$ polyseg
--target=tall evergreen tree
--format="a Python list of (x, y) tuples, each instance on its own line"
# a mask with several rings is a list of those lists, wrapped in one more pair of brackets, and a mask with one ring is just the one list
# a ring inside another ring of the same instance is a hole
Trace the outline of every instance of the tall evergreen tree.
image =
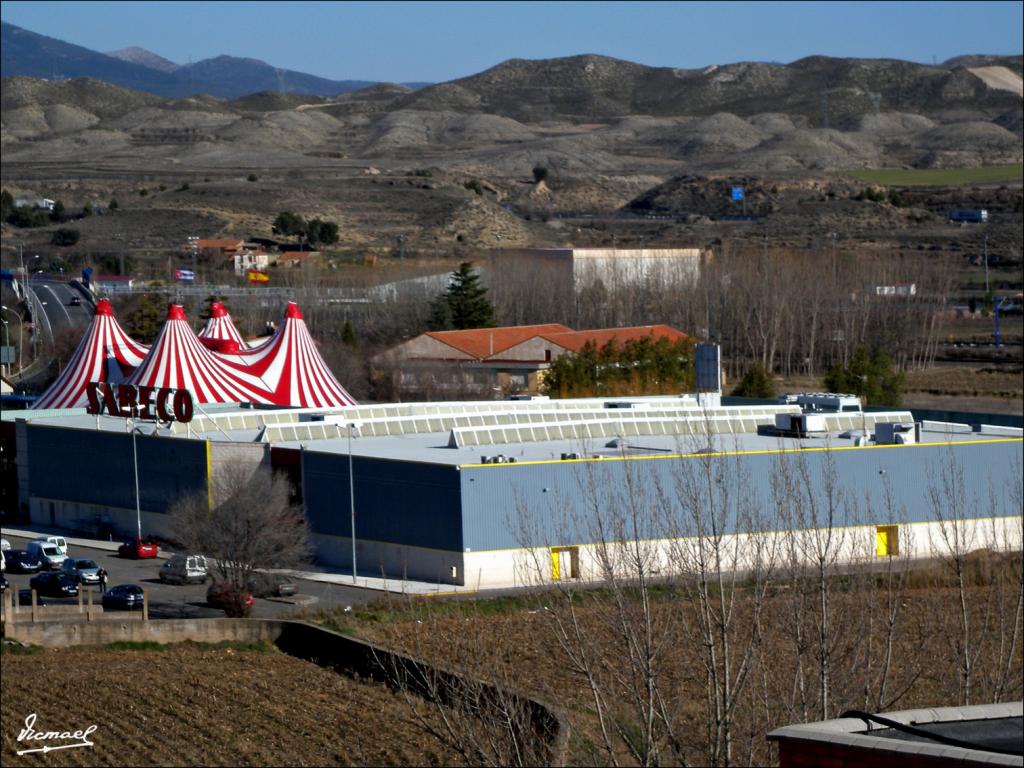
[(343, 344), (352, 349), (357, 348), (357, 341), (353, 326), (350, 320), (346, 320), (342, 331), (341, 340)]
[(430, 303), (430, 314), (427, 321), (427, 327), (429, 331), (436, 331), (453, 330), (451, 315), (447, 299), (447, 294), (444, 292), (437, 295)]
[(487, 298), (487, 288), (481, 285), (479, 275), (473, 270), (471, 262), (463, 262), (453, 274), (448, 288), (444, 295), (449, 310), (452, 328), (460, 330), (465, 329), (494, 327), (494, 307)]

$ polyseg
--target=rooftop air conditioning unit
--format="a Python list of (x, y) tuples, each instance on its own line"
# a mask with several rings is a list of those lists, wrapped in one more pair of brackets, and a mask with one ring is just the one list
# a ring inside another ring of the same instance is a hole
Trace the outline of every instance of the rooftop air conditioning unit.
[(919, 429), (914, 422), (880, 422), (875, 425), (876, 440), (879, 445), (911, 445), (917, 443), (919, 439)]

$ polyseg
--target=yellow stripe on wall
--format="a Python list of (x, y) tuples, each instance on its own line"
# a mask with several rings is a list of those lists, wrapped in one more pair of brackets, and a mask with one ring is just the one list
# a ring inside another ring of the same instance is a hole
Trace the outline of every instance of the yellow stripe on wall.
[(205, 443), (206, 468), (207, 482), (208, 510), (213, 511), (212, 479), (211, 443), (211, 442), (208, 438)]
[(1024, 438), (1011, 437), (979, 440), (947, 441), (907, 445), (895, 444), (889, 445), (855, 446), (808, 447), (743, 451), (725, 451), (712, 453), (690, 454), (673, 454), (654, 456), (604, 456), (597, 458), (573, 459), (549, 459), (497, 464), (461, 464), (459, 468), (484, 468), (488, 469), (505, 468), (512, 469), (529, 465), (562, 464), (622, 461), (636, 461), (733, 456), (766, 455), (777, 455), (793, 453), (804, 454), (831, 451), (853, 451), (899, 449), (911, 449), (950, 446), (960, 446), (986, 444), (1015, 443), (1024, 442)]

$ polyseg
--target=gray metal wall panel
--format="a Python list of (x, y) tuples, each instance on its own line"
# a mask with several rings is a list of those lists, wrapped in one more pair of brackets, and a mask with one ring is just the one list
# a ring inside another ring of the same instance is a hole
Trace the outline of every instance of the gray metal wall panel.
[[(27, 429), (28, 454), (32, 469), (29, 479), (29, 494), (36, 497), (131, 509), (135, 508), (132, 441), (127, 433), (103, 432), (28, 424)], [(141, 509), (152, 512), (166, 513), (175, 500), (184, 494), (207, 489), (206, 442), (136, 435)]]
[[(680, 462), (693, 462), (701, 459), (664, 459), (500, 465), (462, 468), (464, 546), (470, 551), (496, 550), (553, 544), (582, 544), (596, 541), (593, 528), (595, 502), (608, 488), (626, 489), (627, 467), (635, 484), (648, 490), (634, 491), (632, 496), (653, 504), (655, 483), (670, 491)], [(1021, 510), (1009, 508), (1004, 490), (1008, 482), (1020, 482), (1022, 442), (1012, 442), (951, 446), (917, 446), (836, 451), (832, 453), (842, 489), (857, 503), (860, 516), (837, 524), (879, 524), (888, 522), (882, 498), (884, 477), (891, 481), (896, 509), (906, 508), (896, 522), (923, 522), (935, 519), (928, 498), (929, 479), (938, 475), (951, 456), (962, 465), (966, 499), (978, 501), (978, 507), (959, 511), (964, 517), (1021, 514)], [(769, 509), (771, 478), (779, 457), (771, 454), (740, 456), (743, 471), (749, 473), (751, 494), (765, 509)], [(823, 451), (784, 455), (794, 473), (796, 460), (806, 462), (807, 473), (819, 494), (825, 459)], [(993, 512), (988, 505), (990, 487), (997, 490), (999, 508)], [(730, 462), (720, 469), (732, 472), (734, 457), (712, 457), (712, 462)], [(775, 520), (774, 529), (787, 527)], [(726, 532), (737, 531), (733, 521)]]
[[(383, 460), (356, 456), (353, 462), (357, 538), (454, 551), (463, 550), (460, 514), (459, 470), (455, 467)], [(303, 489), (307, 517), (314, 532), (351, 537), (348, 455), (303, 452)]]

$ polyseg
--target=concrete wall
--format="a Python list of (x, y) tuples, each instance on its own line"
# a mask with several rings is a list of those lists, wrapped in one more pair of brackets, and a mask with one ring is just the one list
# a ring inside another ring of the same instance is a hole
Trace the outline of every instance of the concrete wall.
[[(35, 525), (60, 528), (106, 538), (106, 532), (116, 540), (134, 536), (137, 530), (137, 517), (135, 508), (130, 509), (41, 497), (32, 497), (29, 504), (29, 520)], [(141, 515), (141, 525), (144, 536), (154, 536), (173, 539), (169, 516), (167, 514), (142, 510)]]
[(600, 281), (608, 290), (646, 283), (662, 283), (691, 282), (697, 278), (701, 269), (702, 250), (694, 248), (662, 249), (573, 249), (573, 281), (577, 290), (582, 290)]
[[(711, 540), (693, 537), (619, 542), (610, 540), (604, 545), (552, 540), (548, 546), (464, 553), (465, 586), (488, 588), (533, 586), (555, 580), (554, 558), (559, 558), (558, 580), (573, 580), (571, 565), (574, 557), (578, 568), (577, 577), (581, 582), (604, 578), (603, 567), (608, 563), (619, 576), (628, 577), (635, 574), (634, 557), (641, 551), (648, 572), (653, 575), (667, 576), (693, 569), (699, 546), (710, 547)], [(983, 549), (1018, 552), (1024, 545), (1021, 517), (1002, 517), (994, 519), (897, 524), (898, 557), (917, 559), (949, 556), (954, 529), (964, 551)], [(805, 555), (803, 565), (811, 565), (812, 543), (824, 533), (812, 530), (772, 532), (757, 535), (745, 534), (723, 536), (720, 546), (725, 568), (743, 570), (753, 569), (755, 556), (770, 557), (775, 568), (790, 564), (788, 558), (794, 553)], [(877, 551), (878, 525), (841, 527), (832, 532), (837, 562), (867, 565), (886, 561)]]
[[(465, 583), (463, 556), (461, 552), (361, 539), (356, 539), (356, 556), (358, 573), (364, 576), (400, 579), (405, 578), (433, 583), (461, 585)], [(350, 538), (313, 533), (310, 538), (318, 561), (343, 573), (351, 573), (352, 554)]]
[(214, 643), (226, 641), (247, 642), (273, 642), (281, 633), (282, 622), (267, 620), (225, 619), (187, 619), (150, 621), (106, 620), (83, 623), (74, 622), (17, 623), (6, 627), (7, 637), (28, 644), (54, 648), (78, 645), (103, 645), (115, 642), (155, 642), (164, 644), (188, 641)]
[(475, 360), (475, 357), (425, 334), (422, 334), (383, 353), (375, 359), (375, 362), (384, 363), (399, 362), (406, 359), (412, 359)]

